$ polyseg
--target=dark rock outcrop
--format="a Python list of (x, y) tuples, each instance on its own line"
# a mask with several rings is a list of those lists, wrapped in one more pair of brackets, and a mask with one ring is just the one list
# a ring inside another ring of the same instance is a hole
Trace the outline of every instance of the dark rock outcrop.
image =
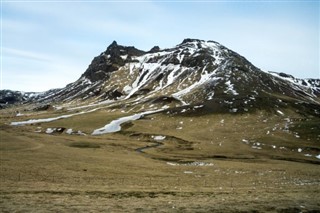
[(108, 79), (110, 73), (115, 71), (126, 63), (132, 61), (132, 56), (139, 56), (144, 54), (145, 52), (136, 48), (132, 46), (126, 46), (118, 45), (116, 41), (113, 41), (108, 47), (106, 51), (100, 54), (99, 56), (95, 57), (85, 72), (82, 76), (83, 76), (89, 79), (90, 81), (95, 82), (100, 80), (104, 80)]

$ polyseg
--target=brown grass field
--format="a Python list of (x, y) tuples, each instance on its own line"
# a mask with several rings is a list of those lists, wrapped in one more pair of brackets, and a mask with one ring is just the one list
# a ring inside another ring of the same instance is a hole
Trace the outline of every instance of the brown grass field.
[[(11, 126), (10, 122), (14, 121), (53, 117), (74, 112), (69, 112), (65, 110), (44, 112), (39, 114), (31, 111), (22, 116), (16, 117), (15, 109), (1, 110), (0, 133), (1, 169), (0, 212), (320, 212), (320, 160), (315, 157), (320, 154), (319, 135), (309, 130), (318, 131), (319, 120), (300, 116), (288, 110), (284, 112), (285, 116), (259, 111), (249, 114), (214, 114), (199, 116), (172, 115), (161, 113), (149, 115), (139, 120), (124, 124), (121, 132), (92, 136), (92, 131), (103, 126), (114, 119), (129, 114), (118, 110), (112, 111), (106, 107), (94, 112), (46, 123), (31, 124), (22, 126)], [(81, 131), (87, 135), (72, 135), (61, 133), (46, 134), (45, 129), (54, 127), (63, 127)], [(165, 140), (155, 141), (153, 136), (165, 136)]]

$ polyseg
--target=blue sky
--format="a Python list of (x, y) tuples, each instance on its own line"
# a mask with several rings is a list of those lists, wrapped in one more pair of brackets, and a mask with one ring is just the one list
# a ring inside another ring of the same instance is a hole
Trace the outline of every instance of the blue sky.
[(216, 41), (237, 52), (245, 57), (255, 65), (264, 70), (283, 72), (302, 78), (320, 78), (319, 67), (319, 11), (320, 4), (318, 0), (284, 1), (271, 0), (267, 1), (124, 1), (36, 1), (11, 1), (1, 0), (1, 21), (2, 25), (1, 32), (1, 89), (7, 89), (27, 91), (44, 91), (49, 89), (62, 87), (78, 79), (88, 66), (93, 58), (103, 52), (112, 41), (116, 40), (119, 44), (136, 47), (143, 50), (148, 50), (157, 44), (161, 48), (170, 48), (181, 42), (185, 38), (195, 38)]

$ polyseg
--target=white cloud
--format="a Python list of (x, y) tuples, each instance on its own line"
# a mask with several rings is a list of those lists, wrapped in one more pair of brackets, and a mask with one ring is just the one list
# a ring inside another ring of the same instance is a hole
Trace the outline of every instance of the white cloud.
[(42, 53), (40, 53), (29, 51), (17, 49), (10, 48), (4, 47), (2, 47), (2, 55), (4, 58), (9, 57), (15, 58), (17, 61), (21, 58), (25, 59), (29, 59), (39, 61), (45, 61), (49, 62), (51, 61), (51, 57), (46, 55)]

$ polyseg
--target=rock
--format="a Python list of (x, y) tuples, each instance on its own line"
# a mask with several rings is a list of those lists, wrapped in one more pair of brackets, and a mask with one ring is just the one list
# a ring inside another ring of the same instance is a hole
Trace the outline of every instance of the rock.
[(181, 44), (183, 44), (191, 42), (202, 42), (205, 40), (195, 39), (187, 38), (183, 40)]
[(105, 97), (106, 98), (110, 100), (115, 100), (122, 96), (124, 94), (119, 91), (115, 89), (116, 90), (110, 90), (106, 92)]
[(62, 127), (56, 127), (54, 128), (47, 128), (45, 132), (45, 133), (50, 134), (52, 134), (56, 133), (60, 134), (64, 132), (66, 128)]
[(158, 46), (153, 46), (155, 47), (151, 48), (150, 52), (149, 50), (148, 53), (155, 53), (160, 51), (160, 47)]
[[(144, 51), (134, 48), (136, 47), (130, 46), (126, 46), (118, 45), (116, 41), (113, 41), (107, 48), (107, 50), (98, 56), (94, 58), (89, 66), (85, 72), (81, 77), (85, 77), (94, 82), (101, 80), (107, 80), (109, 77), (110, 73), (111, 73), (117, 70), (127, 62), (131, 61), (132, 56), (139, 56), (145, 53)], [(120, 56), (126, 56), (126, 59), (124, 59)]]
[(33, 111), (42, 111), (53, 110), (54, 109), (52, 105), (48, 104), (43, 104), (45, 105), (41, 105), (34, 108)]

